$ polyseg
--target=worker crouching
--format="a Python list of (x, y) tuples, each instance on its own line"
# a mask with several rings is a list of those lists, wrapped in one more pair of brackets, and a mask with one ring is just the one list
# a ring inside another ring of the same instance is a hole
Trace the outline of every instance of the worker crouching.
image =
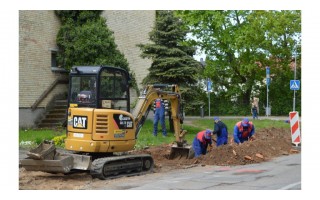
[(208, 129), (206, 130), (204, 130), (198, 133), (197, 134), (193, 141), (192, 146), (194, 150), (195, 154), (195, 157), (199, 157), (201, 155), (206, 155), (207, 151), (207, 149), (208, 145), (212, 146), (212, 131)]
[(248, 118), (245, 118), (241, 121), (237, 122), (234, 128), (234, 142), (238, 144), (240, 144), (246, 141), (254, 139), (255, 128), (252, 122), (251, 121), (250, 123)]

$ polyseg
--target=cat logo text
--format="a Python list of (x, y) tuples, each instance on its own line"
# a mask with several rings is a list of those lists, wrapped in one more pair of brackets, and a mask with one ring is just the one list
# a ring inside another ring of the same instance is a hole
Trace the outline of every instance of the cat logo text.
[(87, 116), (74, 116), (73, 119), (73, 128), (84, 129), (88, 128), (87, 127)]

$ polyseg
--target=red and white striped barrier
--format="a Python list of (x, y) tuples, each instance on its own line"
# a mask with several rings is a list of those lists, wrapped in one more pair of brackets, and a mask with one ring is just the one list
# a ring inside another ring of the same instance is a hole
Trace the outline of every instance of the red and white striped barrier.
[(297, 146), (301, 143), (300, 128), (299, 119), (299, 113), (295, 111), (289, 113), (290, 121), (291, 132), (292, 142), (294, 144)]

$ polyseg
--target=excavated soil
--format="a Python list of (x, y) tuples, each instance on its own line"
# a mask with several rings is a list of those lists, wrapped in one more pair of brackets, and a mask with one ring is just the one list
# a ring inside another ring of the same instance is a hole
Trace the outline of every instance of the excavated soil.
[(290, 130), (282, 128), (271, 128), (269, 129), (264, 129), (260, 130), (255, 134), (256, 138), (254, 141), (245, 142), (240, 145), (230, 142), (226, 145), (216, 147), (214, 143), (212, 148), (209, 148), (208, 153), (197, 158), (187, 159), (184, 157), (178, 157), (172, 160), (168, 159), (170, 152), (170, 145), (165, 145), (153, 147), (140, 152), (151, 154), (155, 161), (155, 170), (160, 171), (181, 168), (187, 168), (193, 165), (209, 165), (228, 166), (243, 165), (263, 162), (278, 156), (287, 155), (300, 152), (292, 148)]
[[(154, 171), (156, 173), (164, 173), (176, 169), (184, 169), (200, 165), (209, 165), (228, 166), (243, 165), (264, 162), (276, 157), (300, 152), (292, 147), (291, 140), (291, 134), (289, 129), (279, 128), (270, 128), (268, 129), (263, 129), (256, 132), (256, 139), (253, 141), (249, 141), (239, 145), (232, 143), (219, 147), (213, 146), (206, 155), (191, 159), (187, 159), (184, 157), (178, 157), (172, 160), (168, 159), (171, 147), (170, 145), (164, 145), (152, 147), (144, 150), (136, 151), (133, 153), (146, 153), (151, 154), (154, 159), (155, 164)], [(19, 172), (19, 189), (43, 190), (54, 189), (62, 189), (66, 190), (79, 189), (89, 189), (102, 180), (92, 179), (90, 175), (86, 173), (81, 173), (68, 175), (58, 174), (52, 174), (41, 172), (30, 172), (20, 167)], [(111, 180), (108, 184), (112, 184)]]

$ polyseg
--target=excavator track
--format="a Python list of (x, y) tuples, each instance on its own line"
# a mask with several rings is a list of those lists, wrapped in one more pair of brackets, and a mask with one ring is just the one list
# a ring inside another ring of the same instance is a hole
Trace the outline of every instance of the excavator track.
[(112, 179), (127, 176), (141, 175), (147, 173), (152, 172), (154, 164), (153, 158), (148, 154), (144, 154), (140, 155), (129, 155), (110, 157), (96, 159), (92, 162), (91, 166), (90, 173), (93, 178), (97, 178), (103, 180)]

